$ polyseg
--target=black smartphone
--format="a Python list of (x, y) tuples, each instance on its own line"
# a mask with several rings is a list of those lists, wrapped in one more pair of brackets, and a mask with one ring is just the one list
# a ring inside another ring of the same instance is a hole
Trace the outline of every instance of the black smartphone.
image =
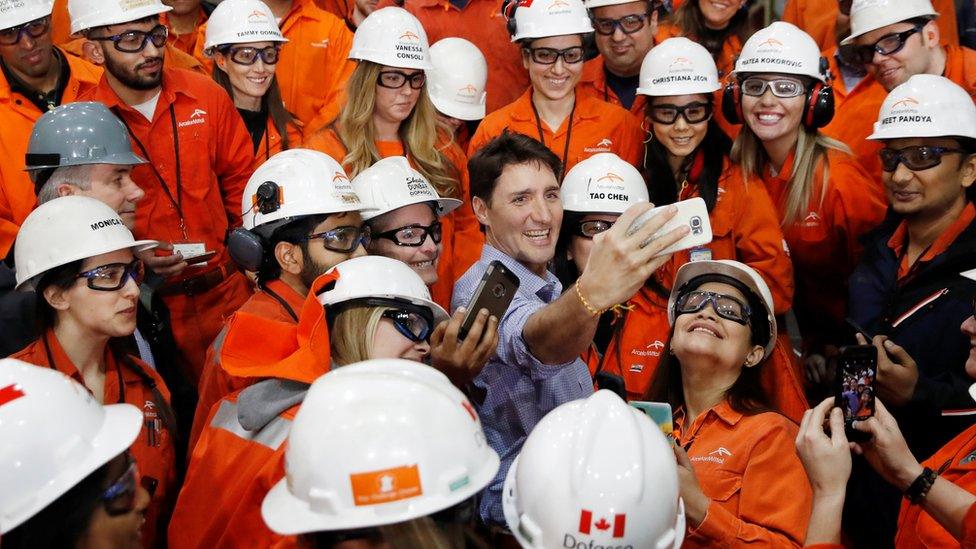
[(867, 434), (852, 429), (851, 425), (854, 420), (863, 421), (873, 416), (875, 408), (875, 381), (877, 373), (877, 348), (872, 345), (855, 345), (842, 347), (837, 358), (838, 362), (835, 393), (835, 405), (841, 408), (844, 414), (845, 432), (849, 440), (862, 441), (868, 438)]
[(495, 260), (490, 263), (471, 299), (466, 306), (466, 312), (461, 325), (458, 336), (459, 340), (464, 340), (474, 323), (480, 310), (486, 309), (500, 321), (507, 310), (519, 287), (520, 283), (518, 277), (514, 274), (499, 261)]
[(849, 327), (853, 329), (855, 333), (859, 333), (865, 337), (869, 344), (873, 339), (873, 334), (872, 334), (866, 330), (854, 320), (848, 316), (845, 320)]
[(184, 258), (184, 260), (188, 265), (192, 265), (202, 263), (208, 261), (217, 255), (217, 251), (210, 251), (199, 255), (188, 257), (190, 258)]

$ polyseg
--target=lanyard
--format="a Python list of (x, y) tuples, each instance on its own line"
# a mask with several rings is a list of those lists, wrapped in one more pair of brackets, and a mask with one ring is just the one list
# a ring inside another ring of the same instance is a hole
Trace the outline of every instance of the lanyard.
[[(169, 105), (169, 112), (173, 135), (176, 177), (176, 194), (175, 199), (165, 180), (157, 169), (153, 160), (150, 156), (146, 148), (133, 131), (125, 124), (130, 135), (137, 145), (144, 156), (149, 162), (149, 166), (158, 180), (162, 189), (179, 217), (180, 230), (185, 241), (188, 239), (186, 228), (185, 219), (182, 207), (182, 191), (181, 164), (178, 131), (178, 126), (176, 122), (175, 112), (172, 104)], [(118, 117), (124, 121), (124, 117), (120, 116)]]
[[(566, 170), (566, 163), (568, 156), (568, 152), (570, 144), (573, 125), (573, 121), (576, 105), (575, 97), (574, 102), (569, 117), (566, 139), (562, 159), (562, 164), (558, 175), (558, 179), (561, 183)], [(534, 101), (529, 100), (532, 107), (536, 122), (540, 142), (546, 146), (541, 120)]]
[[(125, 403), (125, 386), (121, 371), (121, 367), (116, 359), (116, 370), (119, 387), (119, 396), (117, 404)], [(46, 331), (42, 337), (42, 341), (49, 364), (49, 367), (57, 371), (56, 363), (52, 354)], [(104, 390), (103, 392), (103, 399), (104, 397)]]

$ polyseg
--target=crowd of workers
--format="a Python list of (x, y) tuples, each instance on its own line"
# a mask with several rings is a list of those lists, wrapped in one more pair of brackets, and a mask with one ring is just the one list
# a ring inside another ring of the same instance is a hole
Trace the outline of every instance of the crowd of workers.
[[(0, 548), (278, 547), (379, 548), (976, 547), (976, 123), (976, 4), (969, 0), (787, 0), (781, 18), (763, 28), (748, 0), (175, 0), (0, 0), (0, 358), (0, 472)], [(689, 198), (703, 201), (712, 237), (705, 245), (681, 246), (691, 228), (669, 224)], [(499, 271), (516, 280), (506, 308), (467, 310)], [(854, 344), (877, 358), (849, 372), (839, 365)]]

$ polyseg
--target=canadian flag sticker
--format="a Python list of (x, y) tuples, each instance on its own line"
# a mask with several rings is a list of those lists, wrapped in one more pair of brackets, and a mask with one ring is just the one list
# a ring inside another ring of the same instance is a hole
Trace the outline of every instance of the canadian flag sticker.
[(581, 511), (579, 525), (579, 533), (591, 535), (592, 529), (596, 529), (600, 533), (604, 533), (612, 528), (612, 537), (617, 538), (623, 537), (625, 532), (626, 514), (616, 514), (612, 516), (612, 524), (606, 517), (600, 517), (595, 522), (592, 511), (584, 509)]

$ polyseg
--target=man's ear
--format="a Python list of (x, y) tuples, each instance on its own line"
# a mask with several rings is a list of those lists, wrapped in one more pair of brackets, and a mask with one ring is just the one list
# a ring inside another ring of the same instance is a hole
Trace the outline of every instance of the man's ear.
[(304, 266), (304, 257), (300, 245), (284, 242), (280, 242), (275, 245), (274, 252), (275, 257), (282, 271), (295, 275), (299, 275), (302, 271)]
[(472, 198), (472, 208), (476, 217), (481, 225), (488, 226), (488, 215), (487, 215), (489, 207), (484, 200), (476, 196)]
[(57, 197), (71, 196), (79, 194), (79, 189), (73, 185), (67, 183), (63, 183), (57, 186)]
[(88, 61), (96, 65), (103, 65), (105, 60), (101, 45), (93, 41), (86, 39), (82, 45), (83, 58)]
[(938, 26), (934, 19), (926, 23), (922, 30), (922, 34), (924, 35), (926, 44), (931, 50), (937, 47), (941, 47), (940, 40), (941, 40), (939, 27)]
[(964, 155), (960, 168), (960, 181), (963, 188), (970, 188), (976, 181), (976, 154)]

